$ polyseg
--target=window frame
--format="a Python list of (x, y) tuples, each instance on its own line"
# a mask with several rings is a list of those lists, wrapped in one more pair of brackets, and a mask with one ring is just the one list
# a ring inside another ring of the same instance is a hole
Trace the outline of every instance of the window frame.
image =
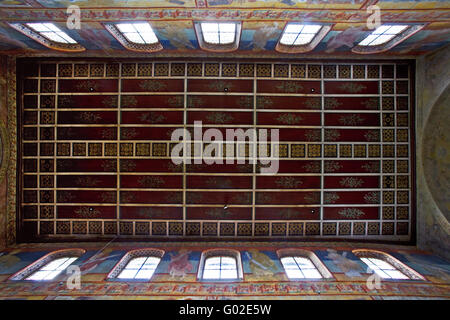
[[(244, 280), (242, 263), (241, 256), (240, 252), (236, 250), (230, 249), (222, 249), (218, 248), (216, 249), (210, 249), (202, 252), (199, 264), (197, 275), (197, 280), (203, 282), (239, 282)], [(215, 257), (231, 257), (235, 259), (236, 263), (237, 279), (205, 279), (203, 278), (205, 263), (208, 258), (212, 258)]]
[[(60, 257), (48, 262), (40, 268), (36, 270), (25, 278), (22, 280), (31, 281), (50, 281), (58, 278), (64, 270), (65, 270), (71, 265), (79, 258), (76, 257), (68, 256), (66, 257)], [(60, 264), (57, 268), (53, 268), (52, 270), (44, 270), (44, 268), (48, 267), (50, 264), (62, 259), (66, 260)], [(47, 275), (41, 279), (33, 279), (32, 277), (41, 272), (47, 272)], [(49, 279), (45, 279), (51, 273), (59, 271), (56, 275)], [(63, 264), (67, 264), (65, 267), (59, 270), (57, 269), (60, 268)], [(70, 261), (69, 265), (67, 262)]]
[(413, 280), (426, 281), (425, 277), (424, 277), (419, 273), (410, 267), (401, 262), (397, 259), (390, 255), (384, 252), (376, 250), (364, 249), (356, 249), (351, 252), (358, 257), (363, 264), (369, 268), (376, 274), (375, 270), (372, 270), (368, 264), (364, 262), (361, 258), (373, 258), (381, 260), (389, 264), (398, 271), (408, 277), (408, 279), (404, 279), (382, 278), (383, 281), (411, 281)]
[[(305, 23), (292, 21), (288, 21), (285, 25), (281, 33), (276, 46), (275, 45), (275, 50), (282, 53), (305, 53), (314, 50), (317, 46), (325, 37), (332, 29), (332, 25), (328, 24), (317, 23)], [(309, 25), (320, 25), (321, 29), (316, 33), (310, 42), (306, 44), (295, 45), (291, 45), (281, 44), (281, 40), (287, 28), (290, 24)]]
[[(283, 249), (277, 250), (277, 254), (281, 265), (284, 271), (284, 274), (289, 281), (318, 281), (335, 280), (332, 274), (315, 253), (309, 250), (294, 248), (289, 248), (287, 249)], [(300, 257), (308, 259), (311, 262), (322, 277), (320, 278), (289, 278), (289, 277), (283, 264), (280, 259), (287, 257)]]
[(34, 262), (12, 275), (8, 280), (19, 281), (26, 281), (47, 282), (56, 281), (61, 275), (61, 274), (65, 269), (52, 279), (46, 280), (31, 280), (25, 279), (35, 273), (48, 264), (53, 261), (60, 258), (71, 257), (76, 258), (70, 265), (74, 264), (86, 251), (86, 250), (78, 248), (72, 249), (64, 249), (55, 251), (48, 253)]
[[(116, 264), (108, 274), (105, 279), (109, 281), (128, 282), (150, 282), (153, 278), (160, 264), (165, 253), (165, 251), (160, 249), (154, 248), (141, 248), (139, 249), (135, 249), (127, 252)], [(133, 259), (139, 258), (140, 257), (155, 257), (160, 259), (152, 275), (149, 279), (143, 279), (117, 278)]]
[[(57, 23), (45, 21), (37, 21), (35, 22), (21, 22), (7, 23), (9, 26), (35, 41), (48, 48), (59, 51), (66, 52), (81, 52), (87, 50), (77, 42), (75, 43), (62, 43), (54, 41), (40, 34), (41, 33), (34, 30), (34, 29), (26, 25), (28, 23), (51, 23), (53, 24), (70, 37), (70, 35), (56, 24)], [(72, 36), (71, 38), (76, 41)]]
[[(211, 21), (205, 20), (207, 21), (193, 21), (195, 33), (197, 38), (197, 41), (201, 49), (206, 51), (213, 52), (230, 52), (234, 51), (238, 49), (242, 32), (242, 21)], [(235, 28), (235, 37), (234, 42), (227, 44), (214, 44), (204, 41), (203, 34), (201, 26), (202, 23), (234, 23), (236, 27)]]
[(361, 54), (372, 54), (385, 52), (393, 48), (402, 42), (406, 40), (424, 28), (424, 24), (397, 23), (396, 23), (386, 23), (385, 25), (395, 26), (396, 25), (408, 25), (408, 27), (404, 30), (395, 36), (387, 42), (378, 45), (370, 46), (366, 46), (368, 45), (362, 46), (358, 44), (366, 39), (370, 35), (377, 29), (372, 30), (368, 30), (364, 37), (359, 41), (357, 45), (352, 48), (351, 52)]
[[(142, 21), (124, 21), (108, 23), (104, 23), (103, 26), (122, 46), (128, 50), (138, 52), (158, 52), (164, 49), (161, 43), (157, 33), (150, 22), (144, 20)], [(156, 43), (146, 44), (136, 43), (131, 41), (121, 32), (117, 26), (117, 25), (121, 23), (129, 23), (133, 24), (138, 23), (148, 23), (152, 29), (155, 35), (158, 40)]]

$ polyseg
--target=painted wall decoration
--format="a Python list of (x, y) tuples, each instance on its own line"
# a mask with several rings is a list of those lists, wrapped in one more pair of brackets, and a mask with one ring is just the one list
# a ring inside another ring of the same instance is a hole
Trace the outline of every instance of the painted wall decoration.
[[(138, 62), (103, 62), (81, 63), (71, 61), (24, 63), (22, 119), (22, 154), (23, 182), (20, 233), (25, 240), (93, 236), (121, 237), (212, 238), (222, 237), (237, 238), (361, 238), (381, 240), (408, 241), (414, 231), (414, 182), (411, 176), (414, 156), (411, 104), (411, 66), (402, 62), (363, 64), (306, 63), (194, 62), (142, 60)], [(193, 128), (194, 121), (203, 121), (204, 129), (212, 127), (224, 132), (228, 128), (278, 128), (279, 140), (270, 148), (278, 148), (279, 168), (276, 175), (264, 176), (258, 162), (250, 165), (248, 145), (236, 145), (235, 152), (247, 158), (246, 163), (220, 164), (173, 164), (170, 151), (178, 141), (170, 141), (174, 128)]]
[[(369, 288), (365, 281), (373, 274), (352, 252), (352, 247), (329, 243), (326, 247), (302, 243), (294, 243), (288, 248), (299, 248), (312, 251), (325, 265), (332, 275), (332, 279), (308, 281), (289, 281), (275, 251), (286, 247), (286, 243), (273, 242), (243, 243), (236, 245), (222, 242), (214, 244), (219, 247), (239, 250), (242, 258), (244, 277), (242, 281), (226, 282), (202, 281), (197, 280), (198, 261), (202, 251), (213, 248), (190, 242), (178, 244), (148, 242), (144, 243), (102, 245), (91, 243), (77, 243), (76, 247), (83, 247), (88, 251), (74, 263), (82, 267), (100, 252), (104, 261), (101, 268), (90, 269), (82, 273), (80, 290), (69, 290), (65, 285), (66, 274), (62, 274), (53, 281), (46, 282), (13, 281), (7, 279), (13, 274), (50, 252), (62, 247), (43, 243), (11, 248), (0, 259), (0, 299), (121, 299), (125, 298), (138, 299), (142, 298), (151, 299), (330, 299), (403, 299), (450, 299), (450, 265), (445, 261), (426, 252), (420, 251), (413, 247), (385, 245), (377, 246), (371, 245), (364, 247), (386, 252), (423, 275), (426, 280), (382, 280), (379, 288)], [(107, 275), (121, 258), (129, 251), (140, 247), (151, 247), (164, 249), (165, 253), (154, 275), (150, 281), (129, 282), (116, 279), (107, 279)], [(64, 247), (72, 247), (76, 244), (68, 244)], [(354, 246), (361, 249), (361, 243)]]
[(363, 266), (357, 257), (353, 256), (353, 259), (351, 259), (346, 255), (354, 255), (347, 252), (339, 252), (334, 249), (327, 249), (327, 253), (324, 257), (324, 262), (332, 271), (336, 272), (343, 272), (346, 276), (351, 277), (362, 277), (362, 273), (364, 272)]
[[(283, 57), (290, 56), (275, 52), (275, 47), (287, 22), (302, 22), (326, 24), (331, 26), (330, 34), (322, 40), (316, 48), (303, 56), (331, 55), (340, 57), (361, 56), (350, 52), (369, 32), (365, 23), (369, 15), (365, 9), (370, 5), (378, 5), (381, 9), (381, 23), (417, 23), (426, 25), (422, 30), (382, 55), (387, 56), (420, 55), (444, 46), (449, 42), (450, 15), (448, 1), (412, 1), (390, 0), (377, 1), (349, 0), (318, 1), (314, 0), (303, 1), (291, 0), (276, 1), (228, 0), (159, 0), (149, 1), (97, 0), (93, 1), (77, 0), (29, 0), (25, 1), (5, 0), (0, 2), (0, 53), (33, 56), (54, 55), (65, 55), (41, 45), (10, 27), (7, 22), (51, 21), (55, 23), (88, 50), (76, 56), (84, 56), (145, 56), (126, 50), (105, 28), (103, 23), (118, 21), (149, 21), (164, 48), (162, 52), (153, 56), (188, 56), (213, 53), (200, 50), (194, 31), (194, 21), (240, 21), (243, 25), (239, 49), (226, 55), (229, 56), (244, 57), (260, 55)], [(81, 7), (81, 30), (68, 30), (65, 22), (67, 18), (66, 8), (72, 4)]]
[(170, 262), (168, 266), (168, 272), (170, 276), (175, 278), (180, 277), (182, 278), (186, 276), (186, 274), (192, 272), (193, 268), (193, 264), (190, 262), (189, 257), (191, 252), (186, 250), (181, 250), (178, 252), (172, 252), (168, 254), (170, 258)]

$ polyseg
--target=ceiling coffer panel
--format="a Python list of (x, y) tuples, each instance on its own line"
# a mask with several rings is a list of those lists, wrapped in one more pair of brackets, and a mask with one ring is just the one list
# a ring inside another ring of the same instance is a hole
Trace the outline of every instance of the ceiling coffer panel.
[[(19, 237), (26, 240), (47, 239), (59, 240), (119, 237), (153, 239), (216, 238), (243, 239), (281, 238), (292, 239), (370, 239), (382, 241), (408, 241), (414, 233), (414, 153), (412, 117), (413, 65), (405, 61), (376, 63), (325, 63), (298, 61), (294, 63), (170, 61), (29, 61), (23, 60), (19, 77), (23, 90), (20, 101), (21, 127), (21, 197)], [(257, 129), (258, 142), (252, 148), (246, 141), (227, 147), (223, 139), (212, 145), (204, 139), (208, 129), (215, 129), (215, 134), (226, 136), (226, 129)], [(187, 139), (181, 144), (172, 135), (175, 129), (183, 130)], [(253, 151), (267, 150), (267, 157), (249, 161)], [(264, 146), (260, 129), (267, 129), (269, 145)], [(172, 157), (172, 151), (181, 146), (185, 147), (180, 157)], [(267, 166), (276, 163), (275, 174), (263, 173)], [(202, 128), (194, 128), (198, 121), (202, 121)]]

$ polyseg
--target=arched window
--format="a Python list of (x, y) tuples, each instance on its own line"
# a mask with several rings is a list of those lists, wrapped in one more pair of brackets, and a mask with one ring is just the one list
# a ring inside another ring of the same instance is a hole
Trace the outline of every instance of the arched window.
[(149, 280), (152, 277), (155, 270), (161, 259), (161, 258), (149, 256), (142, 257), (134, 258), (130, 260), (123, 270), (120, 273), (117, 277), (119, 279), (145, 279)]
[(157, 52), (163, 50), (163, 47), (154, 31), (149, 23), (145, 21), (140, 22), (126, 23), (107, 23), (103, 26), (127, 49), (132, 51), (141, 52)]
[(59, 275), (70, 265), (86, 252), (82, 249), (68, 249), (66, 250), (59, 250), (48, 254), (38, 260), (15, 274), (11, 276), (10, 280), (23, 280), (46, 281), (54, 279)]
[(391, 256), (383, 252), (372, 250), (361, 250), (359, 249), (352, 252), (357, 256), (372, 270), (383, 279), (396, 279), (400, 280), (404, 279), (425, 280), (421, 275), (409, 267), (405, 265), (398, 260)]
[(129, 252), (123, 257), (113, 269), (107, 277), (111, 279), (128, 280), (150, 280), (152, 277), (164, 254), (164, 250), (154, 249), (138, 249)]
[(283, 266), (289, 279), (313, 278), (322, 278), (321, 274), (318, 271), (310, 259), (304, 257), (296, 256), (289, 257), (284, 257), (280, 259)]
[(234, 250), (214, 249), (203, 252), (200, 262), (198, 274), (198, 280), (239, 280), (243, 279), (243, 274), (240, 253)]
[(76, 257), (62, 257), (64, 258), (59, 258), (52, 261), (47, 264), (26, 278), (24, 280), (52, 280), (64, 270), (78, 258)]
[(230, 52), (238, 49), (241, 32), (241, 22), (222, 22), (206, 21), (204, 22), (194, 22), (194, 27), (200, 48), (207, 51), (220, 52)]
[(308, 52), (313, 50), (327, 34), (331, 29), (331, 25), (313, 24), (305, 24), (293, 22), (287, 23), (279, 40), (275, 48), (276, 51), (284, 53), (303, 53)]
[(10, 26), (20, 32), (32, 39), (49, 48), (60, 51), (69, 52), (79, 52), (86, 50), (71, 37), (67, 33), (63, 31), (55, 24), (51, 22), (40, 22), (38, 23), (9, 23)]
[(375, 29), (354, 47), (352, 48), (352, 52), (360, 54), (370, 54), (379, 53), (387, 51), (409, 38), (422, 29), (425, 25), (394, 25), (388, 24), (386, 25), (382, 25)]
[(310, 251), (299, 249), (282, 249), (277, 252), (281, 262), (285, 270), (286, 274), (290, 280), (307, 279), (313, 279), (332, 278), (331, 274), (328, 270), (314, 253)]

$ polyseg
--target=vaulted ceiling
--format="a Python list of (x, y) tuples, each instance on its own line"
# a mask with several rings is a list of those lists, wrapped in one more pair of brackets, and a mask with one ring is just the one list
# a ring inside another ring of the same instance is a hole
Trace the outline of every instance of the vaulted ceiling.
[[(278, 1), (266, 0), (70, 0), (0, 0), (0, 53), (27, 56), (56, 56), (69, 54), (51, 50), (10, 27), (7, 22), (51, 21), (55, 23), (83, 46), (87, 51), (69, 55), (82, 56), (139, 56), (154, 57), (215, 55), (200, 49), (194, 29), (194, 21), (242, 21), (242, 31), (239, 48), (231, 53), (215, 54), (230, 57), (316, 57), (335, 57), (362, 56), (351, 52), (352, 48), (370, 32), (367, 28), (366, 23), (368, 17), (367, 6), (376, 5), (381, 9), (381, 22), (425, 24), (424, 28), (390, 50), (375, 56), (382, 57), (416, 56), (427, 53), (446, 45), (450, 40), (450, 2), (431, 0), (414, 1), (410, 0), (287, 0)], [(120, 21), (150, 21), (164, 49), (157, 53), (135, 53), (124, 48), (104, 27), (104, 23)], [(275, 48), (285, 25), (290, 21), (328, 24), (333, 27), (313, 51), (302, 54), (286, 54), (278, 53)], [(71, 4), (81, 7), (81, 30), (68, 30), (66, 26), (67, 9)]]

